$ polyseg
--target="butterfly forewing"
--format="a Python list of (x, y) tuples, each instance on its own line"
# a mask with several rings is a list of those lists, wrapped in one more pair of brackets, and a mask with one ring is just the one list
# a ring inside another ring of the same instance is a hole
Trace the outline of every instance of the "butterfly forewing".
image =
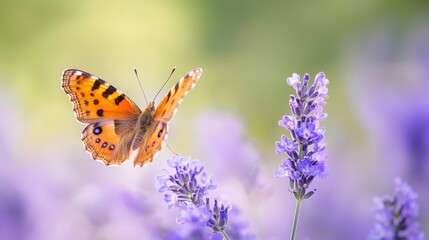
[(155, 156), (160, 150), (164, 141), (167, 137), (168, 123), (173, 118), (178, 106), (181, 102), (186, 94), (193, 88), (200, 78), (202, 73), (202, 68), (197, 68), (185, 75), (181, 80), (176, 83), (159, 105), (155, 111), (154, 116), (155, 121), (154, 126), (149, 128), (146, 135), (141, 143), (138, 153), (134, 161), (134, 166), (142, 166), (152, 161)]
[(185, 75), (180, 81), (176, 83), (156, 109), (155, 114), (155, 119), (163, 122), (168, 123), (173, 117), (176, 111), (178, 106), (181, 102), (186, 94), (193, 88), (200, 78), (202, 72), (202, 68), (197, 68)]
[(62, 79), (62, 87), (69, 96), (74, 106), (74, 111), (77, 119), (84, 123), (90, 123), (99, 121), (105, 119), (126, 119), (141, 114), (141, 111), (133, 101), (114, 87), (103, 80), (93, 75), (83, 71), (74, 69), (68, 69), (63, 72)]

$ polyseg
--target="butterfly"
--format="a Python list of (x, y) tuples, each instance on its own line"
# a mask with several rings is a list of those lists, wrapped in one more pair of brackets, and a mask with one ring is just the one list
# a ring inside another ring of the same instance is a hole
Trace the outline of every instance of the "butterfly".
[(75, 116), (79, 122), (87, 124), (82, 133), (82, 141), (86, 151), (90, 153), (94, 160), (100, 160), (107, 165), (119, 165), (129, 158), (133, 151), (138, 150), (134, 160), (134, 166), (142, 166), (152, 161), (161, 148), (163, 143), (167, 136), (168, 124), (172, 119), (185, 95), (191, 90), (200, 79), (202, 72), (202, 68), (196, 68), (179, 80), (155, 109), (155, 101), (149, 102), (144, 112), (128, 97), (116, 88), (105, 81), (87, 72), (76, 69), (65, 69), (62, 74), (62, 88), (73, 103)]

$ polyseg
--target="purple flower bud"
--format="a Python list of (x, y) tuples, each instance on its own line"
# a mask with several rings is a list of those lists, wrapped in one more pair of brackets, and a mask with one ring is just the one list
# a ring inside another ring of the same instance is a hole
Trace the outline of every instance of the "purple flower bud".
[(207, 222), (207, 226), (211, 228), (212, 230), (216, 232), (223, 231), (228, 221), (228, 214), (231, 207), (226, 207), (222, 204), (221, 206), (218, 206), (218, 202), (215, 198), (214, 203), (214, 205), (212, 209), (210, 207), (210, 201), (208, 197), (206, 200), (206, 208), (212, 215), (211, 219)]
[(300, 77), (299, 75), (294, 73), (292, 76), (292, 77), (287, 78), (287, 83), (288, 85), (293, 87), (297, 92), (299, 88), (301, 83), (300, 81)]

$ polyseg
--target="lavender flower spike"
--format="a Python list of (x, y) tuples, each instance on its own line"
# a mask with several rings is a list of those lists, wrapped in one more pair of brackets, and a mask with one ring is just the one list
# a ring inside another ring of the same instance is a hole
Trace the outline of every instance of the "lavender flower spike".
[(181, 156), (174, 155), (172, 158), (167, 160), (169, 166), (176, 170), (175, 174), (171, 175), (165, 168), (162, 172), (164, 174), (156, 177), (156, 186), (159, 192), (164, 193), (164, 200), (168, 203), (170, 207), (173, 206), (186, 205), (184, 206), (193, 205), (198, 206), (204, 203), (208, 191), (216, 188), (216, 186), (212, 184), (211, 176), (207, 175), (204, 171), (204, 167), (199, 162), (199, 161), (188, 159), (184, 161)]
[(214, 200), (214, 205), (212, 209), (210, 205), (210, 200), (207, 196), (209, 190), (215, 189), (215, 185), (213, 185), (211, 177), (204, 172), (204, 168), (199, 161), (188, 159), (184, 160), (181, 156), (174, 155), (172, 159), (167, 160), (168, 165), (176, 171), (172, 174), (166, 169), (162, 169), (162, 175), (156, 177), (156, 186), (159, 192), (164, 193), (164, 199), (170, 207), (174, 206), (180, 209), (176, 221), (181, 224), (186, 223), (192, 223), (201, 227), (206, 226), (210, 228), (214, 234), (219, 233), (226, 239), (229, 239), (225, 231), (225, 227), (228, 222), (228, 213), (232, 207), (226, 207), (222, 204), (218, 204), (218, 200)]
[(404, 182), (398, 178), (395, 181), (395, 191), (393, 196), (386, 196), (382, 198), (375, 198), (376, 207), (374, 211), (375, 222), (374, 227), (369, 236), (368, 240), (383, 240), (398, 239), (421, 240), (424, 238), (424, 234), (419, 229), (419, 224), (416, 219), (418, 214), (417, 194)]
[(287, 79), (287, 84), (295, 89), (297, 95), (290, 95), (289, 104), (293, 115), (285, 115), (279, 122), (279, 126), (283, 127), (290, 133), (289, 137), (282, 134), (281, 141), (275, 142), (277, 154), (286, 154), (287, 156), (280, 165), (278, 170), (274, 172), (276, 177), (289, 177), (289, 189), (298, 201), (311, 197), (315, 191), (307, 191), (307, 189), (316, 176), (323, 177), (327, 176), (326, 163), (327, 153), (324, 141), (324, 135), (325, 129), (320, 126), (320, 121), (326, 118), (327, 114), (323, 112), (323, 108), (326, 104), (325, 100), (328, 96), (328, 90), (327, 86), (329, 82), (325, 77), (324, 73), (322, 72), (315, 77), (313, 84), (309, 86), (310, 75), (305, 74), (302, 80), (298, 74), (294, 74)]

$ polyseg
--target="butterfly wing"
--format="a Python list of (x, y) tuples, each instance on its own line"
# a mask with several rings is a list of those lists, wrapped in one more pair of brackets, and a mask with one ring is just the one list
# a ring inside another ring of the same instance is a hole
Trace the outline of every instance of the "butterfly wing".
[(133, 118), (137, 115), (141, 114), (141, 111), (135, 103), (124, 94), (111, 85), (99, 78), (82, 70), (72, 69), (66, 69), (62, 75), (62, 88), (69, 96), (74, 106), (74, 111), (77, 119), (83, 123), (92, 123), (107, 119), (115, 120), (120, 119), (126, 119)]
[(168, 128), (167, 123), (157, 121), (148, 129), (148, 133), (143, 140), (140, 146), (137, 154), (134, 160), (134, 166), (139, 166), (141, 167), (147, 163), (151, 162), (156, 155), (162, 148), (162, 144), (167, 136)]
[(106, 165), (119, 164), (129, 158), (131, 145), (136, 132), (135, 128), (141, 111), (133, 101), (114, 87), (103, 80), (93, 75), (83, 71), (75, 69), (66, 69), (62, 75), (62, 88), (69, 96), (73, 104), (76, 117), (80, 122), (90, 124), (85, 127), (82, 133), (82, 141), (85, 148), (95, 160), (102, 160)]
[(166, 96), (156, 109), (154, 117), (155, 117), (155, 120), (167, 123), (172, 119), (176, 111), (178, 106), (181, 102), (186, 94), (192, 89), (199, 80), (201, 76), (202, 72), (202, 68), (196, 68), (183, 77), (180, 81), (176, 83), (174, 87), (170, 90)]
[(168, 128), (168, 122), (173, 118), (178, 106), (181, 102), (186, 94), (193, 88), (200, 78), (202, 73), (202, 68), (197, 68), (187, 74), (171, 89), (167, 95), (159, 105), (155, 111), (154, 116), (154, 122), (145, 135), (142, 140), (137, 155), (134, 160), (134, 166), (142, 166), (147, 163), (152, 161), (161, 148), (163, 143), (167, 136)]
[(85, 149), (90, 153), (94, 160), (100, 160), (107, 165), (120, 164), (129, 158), (131, 146), (135, 133), (134, 129), (137, 119), (133, 121), (127, 120), (126, 121), (112, 120), (105, 120), (95, 123), (91, 123), (87, 126), (85, 128), (82, 133), (82, 142), (84, 143)]

